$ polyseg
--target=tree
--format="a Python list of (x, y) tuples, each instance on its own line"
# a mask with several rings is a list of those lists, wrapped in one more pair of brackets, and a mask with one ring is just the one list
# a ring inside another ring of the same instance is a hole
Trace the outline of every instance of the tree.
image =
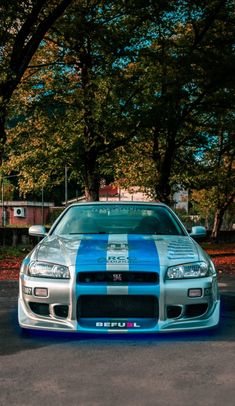
[[(38, 150), (38, 171), (54, 159), (61, 166), (70, 165), (76, 176), (82, 179), (88, 200), (97, 200), (101, 175), (113, 172), (113, 152), (119, 148), (123, 151), (128, 151), (128, 163), (134, 158), (133, 165), (128, 165), (125, 172), (129, 171), (128, 182), (136, 182), (136, 171), (143, 172), (143, 151), (146, 151), (144, 174), (138, 181), (143, 182), (147, 180), (147, 187), (151, 189), (155, 198), (170, 203), (171, 187), (177, 180), (177, 174), (186, 182), (185, 172), (190, 172), (205, 144), (209, 144), (208, 136), (211, 120), (218, 108), (227, 110), (234, 84), (232, 69), (234, 61), (233, 47), (234, 21), (232, 2), (223, 0), (185, 2), (181, 0), (161, 2), (143, 1), (111, 2), (103, 0), (86, 2), (77, 0), (45, 39), (24, 76), (24, 83), (19, 87), (17, 96), (25, 94), (24, 121), (19, 122), (15, 131), (20, 135), (32, 134), (34, 160)], [(16, 162), (25, 166), (20, 172), (30, 179), (30, 152), (20, 154), (19, 148)], [(42, 164), (41, 143), (45, 137), (49, 159)], [(54, 143), (60, 139), (65, 151)], [(46, 134), (51, 135), (51, 146), (46, 138)], [(14, 153), (14, 147), (10, 153), (12, 162)], [(9, 141), (13, 138), (11, 129), (9, 133)], [(130, 155), (132, 147), (135, 154)], [(120, 168), (117, 172), (122, 175)], [(29, 165), (26, 173), (27, 161)]]
[(224, 216), (227, 210), (233, 207), (235, 196), (235, 147), (234, 134), (235, 124), (233, 112), (229, 111), (225, 112), (220, 116), (218, 110), (216, 116), (213, 120), (213, 125), (211, 129), (214, 133), (210, 137), (210, 142), (207, 149), (200, 157), (198, 164), (198, 171), (192, 178), (191, 184), (199, 190), (193, 193), (192, 197), (196, 205), (197, 210), (203, 214), (213, 215), (212, 230), (211, 238), (218, 240), (220, 230), (223, 223)]
[(30, 0), (10, 2), (1, 0), (0, 5), (0, 20), (1, 26), (0, 47), (1, 51), (0, 58), (1, 67), (0, 84), (0, 163), (1, 163), (6, 140), (5, 125), (8, 107), (10, 101), (13, 93), (19, 84), (31, 60), (38, 48), (45, 35), (58, 18), (62, 15), (72, 0), (53, 0), (48, 3), (46, 0)]
[[(27, 175), (32, 183), (32, 173), (30, 164), (35, 158), (35, 152), (39, 151), (38, 162), (41, 162), (40, 154), (42, 150), (41, 145), (43, 138), (42, 134), (51, 135), (50, 139), (55, 140), (53, 134), (61, 134), (56, 138), (66, 139), (66, 152), (58, 151), (58, 147), (54, 144), (54, 153), (57, 154), (58, 162), (62, 161), (73, 168), (84, 184), (87, 200), (98, 200), (100, 179), (102, 172), (101, 163), (104, 156), (111, 153), (115, 148), (128, 142), (136, 133), (140, 117), (140, 113), (135, 104), (135, 95), (140, 92), (143, 85), (143, 77), (139, 77), (137, 68), (131, 61), (138, 58), (139, 48), (145, 24), (142, 12), (144, 8), (141, 1), (136, 12), (125, 8), (120, 0), (114, 5), (107, 1), (100, 2), (92, 1), (88, 8), (85, 2), (74, 2), (71, 15), (67, 15), (45, 39), (44, 46), (40, 48), (34, 58), (24, 79), (23, 85), (16, 96), (25, 100), (25, 116), (31, 120), (19, 122), (16, 128), (9, 131), (10, 159), (16, 164), (21, 165), (21, 174), (26, 173), (28, 161), (29, 163)], [(15, 139), (16, 131), (18, 135), (16, 140), (20, 140), (20, 134), (35, 133), (29, 143), (17, 150), (11, 140)], [(27, 149), (31, 141), (34, 146), (30, 157)], [(37, 135), (36, 124), (40, 130), (40, 141), (36, 141)], [(45, 163), (39, 164), (39, 171), (43, 168)], [(48, 64), (43, 64), (42, 60), (48, 60)], [(133, 38), (134, 27), (137, 32)], [(35, 150), (35, 143), (40, 146)], [(52, 155), (49, 162), (53, 162)], [(48, 149), (48, 140), (45, 141)], [(52, 57), (46, 57), (49, 53)], [(17, 155), (16, 160), (13, 153)]]
[(210, 127), (210, 117), (218, 107), (231, 108), (231, 92), (234, 88), (234, 78), (233, 74), (234, 56), (233, 38), (234, 34), (234, 15), (231, 1), (193, 2), (178, 1), (173, 3), (171, 11), (163, 11), (160, 16), (154, 13), (151, 18), (152, 26), (152, 40), (149, 48), (141, 50), (142, 58), (140, 62), (145, 79), (149, 86), (144, 87), (139, 98), (139, 105), (142, 112), (142, 120), (141, 125), (145, 128), (140, 141), (148, 139), (151, 146), (151, 159), (154, 166), (152, 179), (155, 198), (170, 204), (171, 199), (171, 187), (175, 180), (174, 177), (176, 168), (186, 170), (189, 162), (186, 151), (194, 158), (190, 165), (196, 162), (195, 150), (202, 148), (208, 141), (206, 135), (206, 127)]

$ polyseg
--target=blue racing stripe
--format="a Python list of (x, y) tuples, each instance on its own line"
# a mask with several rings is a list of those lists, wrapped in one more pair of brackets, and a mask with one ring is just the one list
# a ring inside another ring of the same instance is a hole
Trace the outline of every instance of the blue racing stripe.
[[(130, 271), (138, 271), (155, 272), (160, 273), (160, 264), (159, 257), (156, 245), (154, 241), (151, 237), (147, 237), (142, 235), (128, 235), (129, 259), (130, 257), (129, 268)], [(128, 290), (128, 294), (136, 294), (136, 287), (132, 285), (129, 285)], [(149, 294), (149, 287), (143, 285), (142, 294)], [(157, 284), (156, 291), (156, 295), (159, 296), (160, 290)]]
[[(102, 271), (106, 271), (106, 262), (108, 239), (108, 235), (102, 235), (84, 235), (82, 239), (77, 252), (75, 268), (76, 270), (76, 274), (79, 272), (83, 272)], [(81, 284), (80, 285), (76, 284), (76, 293), (77, 297), (82, 294), (107, 294), (107, 286), (101, 285), (103, 286), (91, 285), (85, 286)], [(87, 292), (89, 288), (89, 293)]]
[(82, 239), (77, 252), (76, 261), (76, 272), (81, 271), (93, 271), (106, 270), (106, 262), (108, 239), (108, 235), (104, 234), (100, 235), (98, 234), (96, 235), (84, 235), (84, 238)]
[(138, 235), (134, 234), (134, 235), (128, 234), (128, 244), (130, 261), (129, 268), (130, 270), (141, 271), (152, 271), (160, 272), (160, 266), (159, 257), (157, 249), (155, 242), (151, 237), (147, 237), (142, 235)]

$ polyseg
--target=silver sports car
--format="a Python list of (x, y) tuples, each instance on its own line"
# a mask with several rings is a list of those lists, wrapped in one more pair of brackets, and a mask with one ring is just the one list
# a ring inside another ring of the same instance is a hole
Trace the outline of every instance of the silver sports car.
[(23, 261), (20, 272), (19, 285), (18, 318), (20, 326), (25, 329), (38, 329), (95, 333), (100, 332), (144, 333), (171, 332), (211, 328), (219, 323), (220, 303), (216, 271), (211, 260), (194, 239), (205, 234), (204, 227), (193, 227), (190, 235), (172, 210), (163, 204), (136, 202), (99, 202), (74, 204), (64, 210), (47, 234), (44, 226), (32, 226), (28, 232), (32, 235), (44, 237), (27, 257)]

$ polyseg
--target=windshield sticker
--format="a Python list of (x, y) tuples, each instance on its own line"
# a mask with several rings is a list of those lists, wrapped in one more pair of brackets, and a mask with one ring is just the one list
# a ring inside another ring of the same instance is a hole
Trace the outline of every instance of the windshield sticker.
[(108, 244), (108, 250), (111, 251), (111, 250), (114, 251), (127, 251), (128, 249), (128, 244), (124, 242), (116, 241), (118, 242), (114, 241)]

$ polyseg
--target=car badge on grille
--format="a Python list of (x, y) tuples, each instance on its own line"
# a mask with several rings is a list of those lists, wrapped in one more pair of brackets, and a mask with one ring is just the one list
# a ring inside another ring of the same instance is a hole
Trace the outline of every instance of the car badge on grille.
[(113, 279), (113, 282), (122, 282), (122, 274), (118, 273), (120, 274), (116, 274), (116, 273), (112, 275)]

